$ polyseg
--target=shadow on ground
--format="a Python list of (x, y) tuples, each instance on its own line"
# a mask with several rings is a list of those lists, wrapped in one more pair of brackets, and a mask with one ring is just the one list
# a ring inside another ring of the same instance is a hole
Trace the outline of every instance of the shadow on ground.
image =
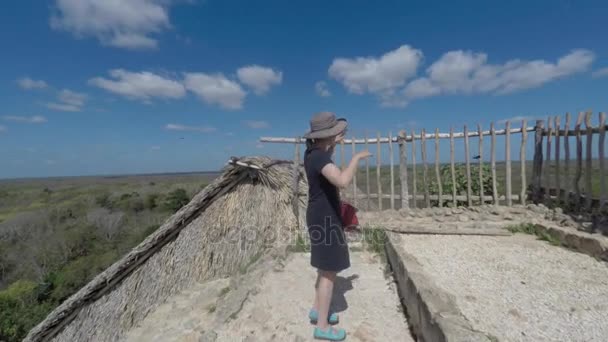
[(356, 273), (345, 278), (338, 275), (334, 284), (334, 288), (332, 296), (331, 311), (336, 312), (343, 312), (348, 308), (348, 304), (345, 297), (345, 293), (353, 289), (353, 280), (354, 280), (360, 277)]

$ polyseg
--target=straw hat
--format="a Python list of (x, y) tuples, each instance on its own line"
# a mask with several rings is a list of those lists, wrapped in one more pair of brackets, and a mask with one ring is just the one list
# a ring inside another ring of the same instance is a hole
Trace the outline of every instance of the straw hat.
[(310, 123), (310, 129), (303, 137), (307, 139), (311, 139), (326, 138), (338, 135), (346, 129), (347, 125), (347, 120), (344, 118), (337, 118), (335, 114), (331, 112), (321, 112), (316, 114), (311, 118)]

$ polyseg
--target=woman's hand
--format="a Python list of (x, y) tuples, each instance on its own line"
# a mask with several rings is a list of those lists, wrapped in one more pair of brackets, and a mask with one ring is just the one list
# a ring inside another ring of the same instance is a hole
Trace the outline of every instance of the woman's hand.
[(337, 187), (344, 188), (349, 185), (353, 178), (353, 176), (356, 171), (357, 165), (359, 160), (370, 157), (372, 155), (367, 151), (363, 151), (354, 155), (351, 161), (346, 169), (342, 171), (335, 165), (332, 163), (325, 165), (321, 171), (324, 177)]
[(355, 154), (355, 158), (358, 160), (361, 160), (367, 158), (371, 156), (371, 153), (368, 151), (362, 151)]

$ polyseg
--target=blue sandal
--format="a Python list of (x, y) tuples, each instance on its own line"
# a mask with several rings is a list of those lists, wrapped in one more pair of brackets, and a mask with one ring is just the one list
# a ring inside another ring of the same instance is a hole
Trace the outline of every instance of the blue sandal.
[(330, 327), (325, 331), (322, 330), (317, 327), (314, 329), (314, 333), (313, 335), (315, 339), (324, 340), (337, 341), (341, 341), (345, 339), (346, 337), (346, 333), (344, 329), (336, 329), (332, 327)]
[[(311, 309), (309, 313), (309, 318), (311, 323), (313, 324), (317, 324), (318, 318), (318, 314), (317, 310), (313, 309)], [(328, 318), (328, 323), (331, 324), (336, 324), (339, 322), (339, 318), (337, 314), (335, 313), (331, 313)]]

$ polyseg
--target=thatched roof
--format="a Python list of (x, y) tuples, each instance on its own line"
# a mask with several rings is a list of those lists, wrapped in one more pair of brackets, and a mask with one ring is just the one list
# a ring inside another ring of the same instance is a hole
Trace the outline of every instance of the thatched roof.
[(168, 219), (161, 227), (125, 256), (96, 277), (49, 314), (46, 319), (30, 331), (24, 341), (114, 341), (119, 339), (151, 311), (168, 297), (197, 282), (230, 275), (261, 253), (268, 246), (278, 244), (277, 238), (290, 237), (284, 232), (295, 232), (302, 226), (306, 197), (293, 195), (293, 182), (298, 181), (300, 193), (306, 192), (307, 186), (301, 168), (297, 167), (297, 179), (291, 161), (274, 161), (265, 157), (251, 157), (233, 161), (214, 182), (202, 190), (186, 205)]

